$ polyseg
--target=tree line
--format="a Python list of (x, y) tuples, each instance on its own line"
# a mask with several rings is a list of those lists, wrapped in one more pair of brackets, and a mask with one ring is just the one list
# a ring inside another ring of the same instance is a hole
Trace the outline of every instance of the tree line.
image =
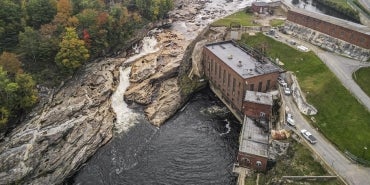
[(36, 84), (51, 86), (57, 85), (60, 79), (64, 79), (72, 74), (85, 63), (92, 59), (120, 49), (135, 32), (149, 22), (159, 20), (167, 17), (167, 12), (173, 8), (173, 0), (0, 0), (0, 129), (10, 121), (14, 122), (20, 116), (38, 102)]

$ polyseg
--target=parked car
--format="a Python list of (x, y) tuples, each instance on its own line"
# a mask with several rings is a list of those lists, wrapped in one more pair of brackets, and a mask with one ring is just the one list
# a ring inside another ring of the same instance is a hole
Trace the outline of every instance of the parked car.
[(292, 114), (288, 113), (286, 117), (287, 120), (286, 120), (288, 124), (289, 125), (293, 127), (295, 127), (295, 122), (293, 118)]
[(277, 77), (279, 78), (277, 79), (279, 84), (284, 87), (288, 86), (287, 85), (287, 84), (284, 79), (281, 78), (281, 77)]
[(306, 139), (312, 144), (313, 144), (317, 143), (317, 139), (308, 131), (306, 129), (302, 129), (301, 132), (301, 133), (305, 139)]
[(284, 87), (284, 91), (285, 95), (290, 95), (291, 93), (291, 91), (289, 87)]

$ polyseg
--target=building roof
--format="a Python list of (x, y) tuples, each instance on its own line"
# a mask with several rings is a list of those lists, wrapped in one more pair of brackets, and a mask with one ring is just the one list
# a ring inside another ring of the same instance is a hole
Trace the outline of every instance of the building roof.
[(242, 130), (239, 148), (239, 152), (244, 152), (242, 153), (250, 154), (263, 157), (268, 157), (269, 141), (268, 134), (264, 132), (263, 128), (256, 126), (253, 120), (247, 117), (245, 117), (243, 125)]
[(247, 52), (232, 41), (226, 41), (222, 42), (207, 44), (205, 47), (233, 70), (240, 76), (245, 79), (265, 74), (276, 72), (280, 72), (281, 70), (279, 67), (270, 62), (266, 62), (262, 63), (258, 61), (247, 53)]
[(290, 11), (305, 15), (311, 17), (324, 21), (330, 23), (346, 28), (359, 32), (369, 35), (370, 35), (370, 27), (364, 26), (366, 25), (359, 24), (349, 21), (330, 16), (320, 13), (315, 12), (311, 12), (297, 8), (293, 8), (288, 11)]
[(264, 2), (253, 2), (252, 5), (257, 6), (268, 6), (268, 3)]
[(245, 97), (244, 101), (256, 103), (258, 104), (273, 105), (273, 99), (271, 94), (267, 93), (258, 92), (254, 91), (246, 91)]

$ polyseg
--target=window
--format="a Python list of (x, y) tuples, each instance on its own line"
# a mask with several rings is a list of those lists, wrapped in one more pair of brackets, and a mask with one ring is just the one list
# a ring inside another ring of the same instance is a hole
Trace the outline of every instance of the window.
[(226, 70), (224, 68), (223, 75), (223, 84), (225, 84), (226, 80), (225, 81), (226, 75)]
[(231, 76), (230, 78), (230, 73), (228, 73), (228, 87), (230, 87), (230, 80)]
[(217, 70), (218, 66), (217, 68), (218, 65), (216, 61), (215, 66), (215, 77), (217, 74)]
[(221, 65), (217, 66), (219, 67), (219, 79), (221, 79)]
[(237, 79), (233, 78), (233, 82), (232, 89), (233, 93), (235, 90), (236, 80)]
[(262, 162), (260, 161), (256, 161), (256, 165), (257, 167), (261, 167), (262, 166)]
[(268, 80), (266, 86), (266, 90), (267, 92), (270, 88), (270, 80)]
[(214, 62), (212, 58), (211, 61), (211, 70), (209, 71), (213, 72), (213, 64), (214, 66), (213, 62)]
[(254, 84), (250, 84), (250, 91), (254, 91)]
[(258, 88), (258, 92), (261, 92), (262, 88), (262, 82), (259, 82)]

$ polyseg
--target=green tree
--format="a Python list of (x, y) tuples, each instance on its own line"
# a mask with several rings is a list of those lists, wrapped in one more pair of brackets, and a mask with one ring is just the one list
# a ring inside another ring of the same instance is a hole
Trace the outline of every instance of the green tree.
[(69, 71), (70, 72), (71, 72), (80, 67), (89, 57), (89, 51), (86, 49), (84, 41), (78, 38), (75, 28), (66, 28), (66, 32), (60, 44), (60, 49), (56, 56), (56, 61), (58, 65), (63, 67)]
[[(19, 49), (24, 56), (27, 60), (28, 62), (30, 58), (33, 62), (40, 63), (41, 62), (45, 63), (50, 61), (50, 58), (55, 58), (56, 53), (58, 49), (58, 43), (56, 38), (54, 37), (43, 36), (37, 31), (30, 27), (26, 27), (24, 32), (20, 32), (19, 35)], [(39, 67), (34, 64), (30, 64), (26, 63), (26, 65), (34, 65), (33, 67)]]
[(19, 5), (10, 0), (1, 0), (0, 3), (0, 52), (4, 51), (6, 49), (12, 48), (17, 45), (18, 39), (18, 32), (22, 29), (21, 24), (21, 9)]
[(7, 108), (2, 106), (1, 108), (0, 106), (0, 129), (4, 127), (8, 121), (10, 113), (8, 109)]
[(27, 4), (26, 5), (26, 10), (28, 18), (27, 23), (28, 25), (33, 27), (39, 29), (41, 25), (46, 24), (52, 21), (57, 12), (56, 5), (56, 0), (29, 0)]
[(22, 52), (25, 53), (25, 54), (27, 58), (31, 58), (34, 61), (36, 61), (37, 55), (38, 49), (39, 51), (41, 37), (40, 37), (39, 33), (32, 28), (30, 27), (26, 27), (24, 32), (20, 32), (19, 35), (19, 45)]
[(32, 107), (37, 102), (38, 98), (38, 96), (36, 88), (36, 84), (30, 75), (26, 73), (18, 73), (14, 82), (18, 84), (19, 88), (16, 92), (17, 98), (16, 96), (17, 103), (17, 107), (21, 110), (27, 110)]

